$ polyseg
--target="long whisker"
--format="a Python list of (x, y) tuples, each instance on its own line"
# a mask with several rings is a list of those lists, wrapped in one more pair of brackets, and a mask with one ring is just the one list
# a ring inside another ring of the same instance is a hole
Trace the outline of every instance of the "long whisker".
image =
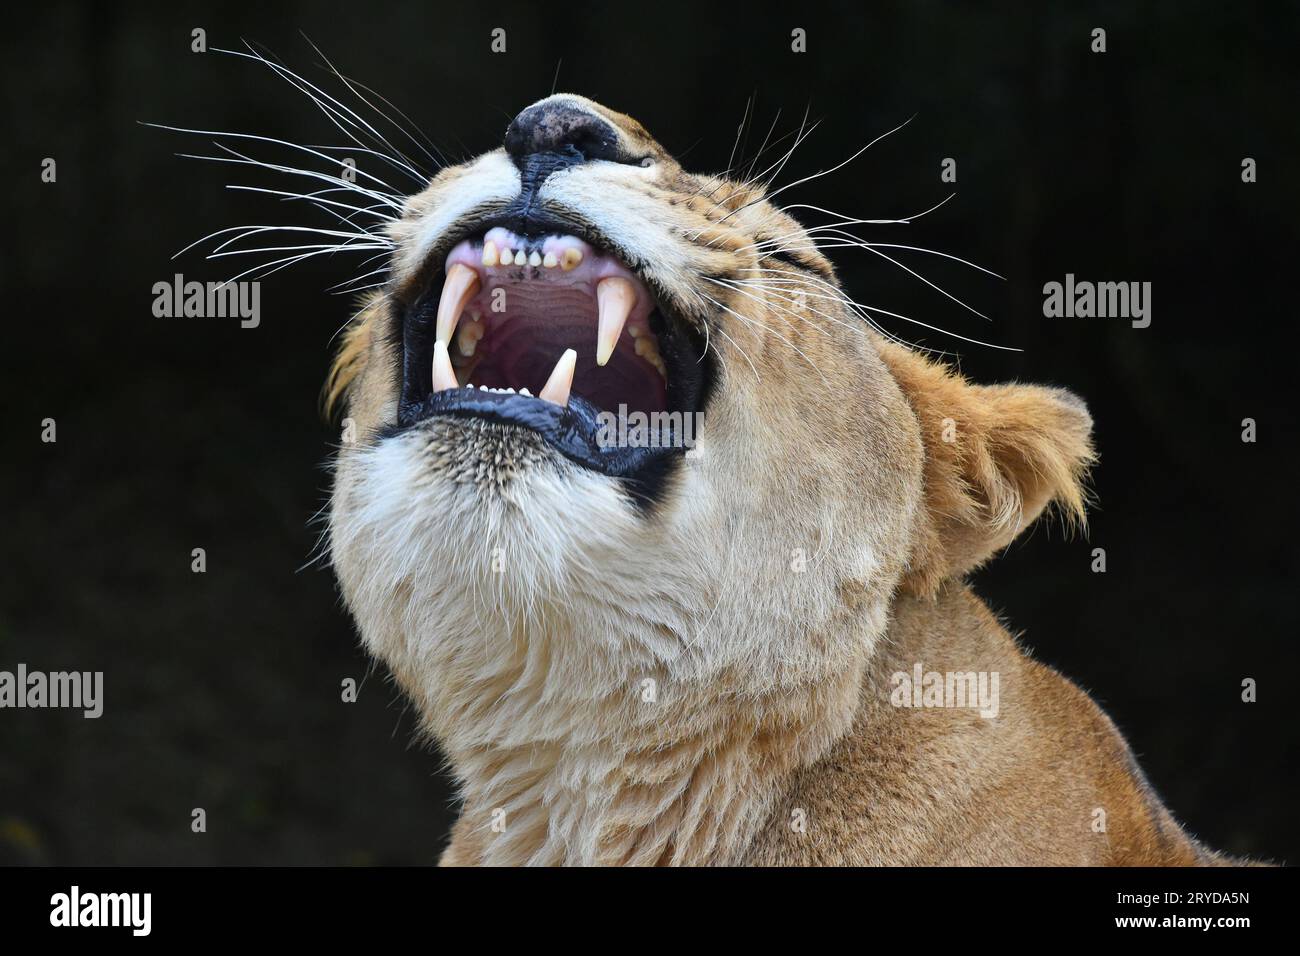
[(237, 158), (207, 156), (198, 154), (177, 154), (180, 158), (185, 158), (252, 166), (282, 173), (316, 179), (356, 193), (367, 198), (375, 200), (397, 212), (401, 212), (403, 208), (394, 196), (360, 186), (353, 182), (334, 175), (311, 170), (285, 166), (253, 159), (219, 143), (213, 143), (219, 148)]
[[(238, 191), (245, 191), (280, 196), (286, 201), (302, 200), (323, 207), (330, 206), (351, 210), (353, 215), (362, 214), (371, 214), (383, 222), (391, 223), (396, 221), (395, 217), (376, 212), (380, 206), (360, 207), (338, 201), (320, 198), (327, 190), (305, 194), (237, 184), (228, 184), (225, 188)], [(344, 217), (327, 208), (321, 210), (337, 216), (341, 221), (350, 222), (352, 217)]]
[[(390, 191), (386, 195), (393, 200), (398, 194), (391, 185), (377, 176), (365, 170), (357, 168), (313, 148), (270, 137), (251, 134), (221, 131), (190, 129), (146, 122), (141, 125), (165, 130), (196, 135), (222, 137), (256, 141), (280, 146), (305, 152), (346, 170), (352, 170)], [(272, 165), (242, 157), (248, 162), (273, 168), (278, 168)], [(215, 145), (236, 155), (240, 155), (232, 149), (214, 141)], [(400, 209), (400, 205), (394, 201), (393, 205)], [(290, 167), (278, 167), (283, 171)], [(207, 157), (189, 157), (193, 158), (209, 158)]]
[(418, 170), (372, 125), (353, 110), (335, 98), (285, 66), (271, 61), (256, 52), (251, 45), (246, 43), (250, 53), (213, 47), (213, 52), (252, 59), (265, 65), (313, 101), (334, 125), (359, 147), (368, 148), (348, 127), (361, 130), (375, 142), (389, 150), (390, 154), (376, 153), (411, 176), (415, 181), (422, 184), (427, 181), (428, 176)]
[[(774, 296), (784, 302), (792, 304), (801, 304), (801, 295), (804, 299), (811, 298), (844, 303), (839, 297), (818, 293), (812, 293), (801, 289), (793, 295), (787, 295), (788, 288), (770, 286), (760, 279), (747, 279), (736, 281), (709, 277), (709, 281), (724, 285), (746, 294), (743, 289), (752, 289), (768, 296)], [(854, 334), (865, 334), (861, 325), (854, 325), (840, 318), (813, 308), (802, 303), (806, 309), (814, 314), (844, 328)], [(784, 307), (777, 307), (779, 312), (797, 319), (816, 328), (816, 324), (811, 322), (807, 317)], [(771, 305), (768, 300), (759, 298), (758, 301)]]
[(761, 201), (770, 201), (785, 191), (834, 173), (850, 163), (880, 141), (909, 124), (914, 117), (911, 117), (895, 128), (878, 136), (846, 159), (829, 169), (802, 178), (777, 189), (759, 199), (755, 199), (722, 217), (721, 222)]
[(818, 375), (826, 384), (825, 376), (818, 367), (804, 352), (774, 329), (767, 325), (749, 318), (734, 310), (710, 296), (711, 301), (717, 306), (747, 324), (762, 331), (775, 336), (801, 356)]
[[(323, 52), (304, 32), (300, 32), (304, 39), (311, 45), (327, 66), (348, 88), (359, 100), (399, 131), (415, 146), (421, 150), (436, 167), (447, 166), (447, 161), (442, 152), (419, 128), (408, 116), (383, 96), (361, 82), (354, 80), (343, 74)], [(359, 87), (382, 102), (399, 116), (422, 136), (429, 148), (420, 142), (408, 130), (377, 107), (358, 92)], [(439, 153), (436, 158), (429, 150)]]
[[(902, 314), (857, 302), (836, 286), (819, 278), (791, 270), (775, 268), (769, 271), (793, 277), (824, 288), (869, 323), (875, 329), (893, 340), (909, 346), (913, 344), (906, 342), (889, 332), (872, 317), (869, 313), (877, 313), (900, 319), (907, 322), (972, 344), (1004, 351), (1019, 352), (1024, 351), (1018, 348), (999, 345), (972, 338), (931, 325)], [(940, 354), (949, 354), (940, 350), (929, 349)]]

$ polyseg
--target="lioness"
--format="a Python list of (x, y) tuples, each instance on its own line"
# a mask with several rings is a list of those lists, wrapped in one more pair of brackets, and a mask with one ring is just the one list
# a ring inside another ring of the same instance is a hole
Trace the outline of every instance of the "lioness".
[(395, 223), (390, 279), (350, 324), (327, 389), (357, 428), (338, 456), (330, 525), (332, 561), (366, 646), (389, 666), (450, 761), (464, 804), (442, 864), (1198, 864), (1221, 860), (1181, 830), (1148, 785), (1119, 732), (1083, 691), (1027, 656), (962, 579), (1056, 503), (1067, 516), (1083, 517), (1082, 479), (1094, 456), (1088, 410), (1071, 392), (1029, 385), (974, 386), (942, 364), (880, 336), (855, 310), (812, 237), (752, 182), (688, 173), (633, 119), (575, 95), (551, 95), (511, 121), (502, 148), (437, 174)]

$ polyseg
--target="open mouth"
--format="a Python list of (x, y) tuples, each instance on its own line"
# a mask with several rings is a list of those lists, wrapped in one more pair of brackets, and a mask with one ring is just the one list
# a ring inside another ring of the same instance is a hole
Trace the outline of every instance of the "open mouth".
[(407, 312), (403, 330), (404, 370), (399, 426), (406, 426), (436, 415), (476, 418), (529, 429), (576, 463), (612, 476), (635, 478), (692, 445), (706, 372), (705, 351), (691, 331), (664, 310), (641, 277), (616, 256), (577, 236), (555, 232), (528, 236), (497, 226), (459, 241), (446, 256), (442, 274)]

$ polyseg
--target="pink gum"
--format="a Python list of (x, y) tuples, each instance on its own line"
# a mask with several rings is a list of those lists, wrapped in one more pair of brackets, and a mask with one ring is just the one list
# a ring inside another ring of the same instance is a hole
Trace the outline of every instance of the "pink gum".
[[(627, 324), (648, 328), (648, 317), (654, 307), (654, 299), (642, 281), (615, 258), (600, 252), (579, 238), (572, 236), (551, 236), (543, 239), (539, 254), (553, 253), (559, 260), (565, 250), (575, 248), (582, 252), (582, 262), (567, 272), (561, 267), (501, 265), (486, 268), (482, 263), (483, 244), (466, 239), (455, 246), (446, 259), (445, 270), (458, 263), (476, 270), (483, 288), (466, 309), (480, 303), (484, 306), (492, 288), (524, 282), (548, 282), (583, 286), (594, 298), (596, 285), (608, 277), (621, 277), (631, 282), (636, 292), (636, 302), (627, 320)], [(509, 248), (513, 252), (519, 248), (508, 243), (521, 241), (506, 230), (498, 227), (489, 231), (483, 239), (497, 243), (498, 250)]]

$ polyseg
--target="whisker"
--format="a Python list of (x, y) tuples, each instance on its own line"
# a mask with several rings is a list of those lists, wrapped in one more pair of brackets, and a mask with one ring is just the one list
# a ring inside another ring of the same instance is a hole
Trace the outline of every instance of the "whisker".
[[(368, 86), (343, 74), (323, 52), (304, 32), (300, 32), (304, 39), (309, 43), (330, 69), (362, 103), (384, 119), (422, 151), (435, 167), (442, 167), (448, 165), (445, 155), (411, 119), (390, 101)], [(428, 148), (417, 140), (413, 134), (374, 105), (357, 91), (357, 86), (378, 99), (399, 116), (424, 138)], [(430, 152), (429, 148), (438, 154), (437, 158)]]
[[(769, 271), (794, 277), (824, 288), (840, 298), (842, 302), (882, 334), (901, 344), (916, 348), (915, 343), (907, 342), (891, 333), (875, 320), (869, 313), (880, 313), (972, 344), (1003, 351), (1022, 352), (1020, 348), (999, 345), (972, 338), (931, 325), (902, 314), (857, 302), (836, 286), (817, 277), (790, 270), (775, 268)], [(927, 349), (929, 351), (944, 355), (951, 354), (941, 350)]]
[[(317, 157), (330, 164), (339, 166), (345, 169), (354, 169), (356, 173), (369, 179), (391, 191), (387, 196), (392, 200), (398, 195), (391, 185), (377, 176), (365, 170), (351, 166), (313, 148), (270, 137), (253, 134), (220, 131), (191, 129), (147, 122), (140, 124), (155, 128), (195, 135), (233, 138), (267, 143), (305, 152)], [(266, 164), (248, 157), (240, 157), (251, 163), (276, 168), (275, 164)], [(214, 142), (219, 148), (223, 148), (235, 155), (242, 155), (218, 143)], [(210, 158), (196, 156), (188, 158)], [(289, 167), (281, 167), (282, 171)], [(344, 183), (348, 181), (339, 179)]]
[(391, 154), (375, 153), (408, 174), (418, 183), (423, 184), (429, 177), (422, 173), (374, 127), (358, 114), (340, 101), (285, 66), (271, 61), (256, 52), (247, 42), (249, 53), (213, 47), (213, 52), (252, 59), (265, 65), (300, 92), (307, 96), (340, 131), (359, 147), (367, 148), (363, 142), (343, 124), (362, 130), (375, 142), (390, 150)]
[(903, 128), (911, 122), (913, 116), (895, 128), (876, 137), (849, 157), (830, 169), (821, 171), (788, 184), (773, 191), (760, 199), (756, 199), (722, 217), (721, 222), (761, 201), (770, 201), (785, 191), (834, 173), (850, 163), (883, 139)]
[(804, 352), (783, 336), (769, 326), (751, 319), (739, 313), (710, 296), (715, 305), (724, 310), (743, 322), (770, 334), (774, 335), (801, 356), (819, 376), (823, 382), (828, 384), (820, 369)]

